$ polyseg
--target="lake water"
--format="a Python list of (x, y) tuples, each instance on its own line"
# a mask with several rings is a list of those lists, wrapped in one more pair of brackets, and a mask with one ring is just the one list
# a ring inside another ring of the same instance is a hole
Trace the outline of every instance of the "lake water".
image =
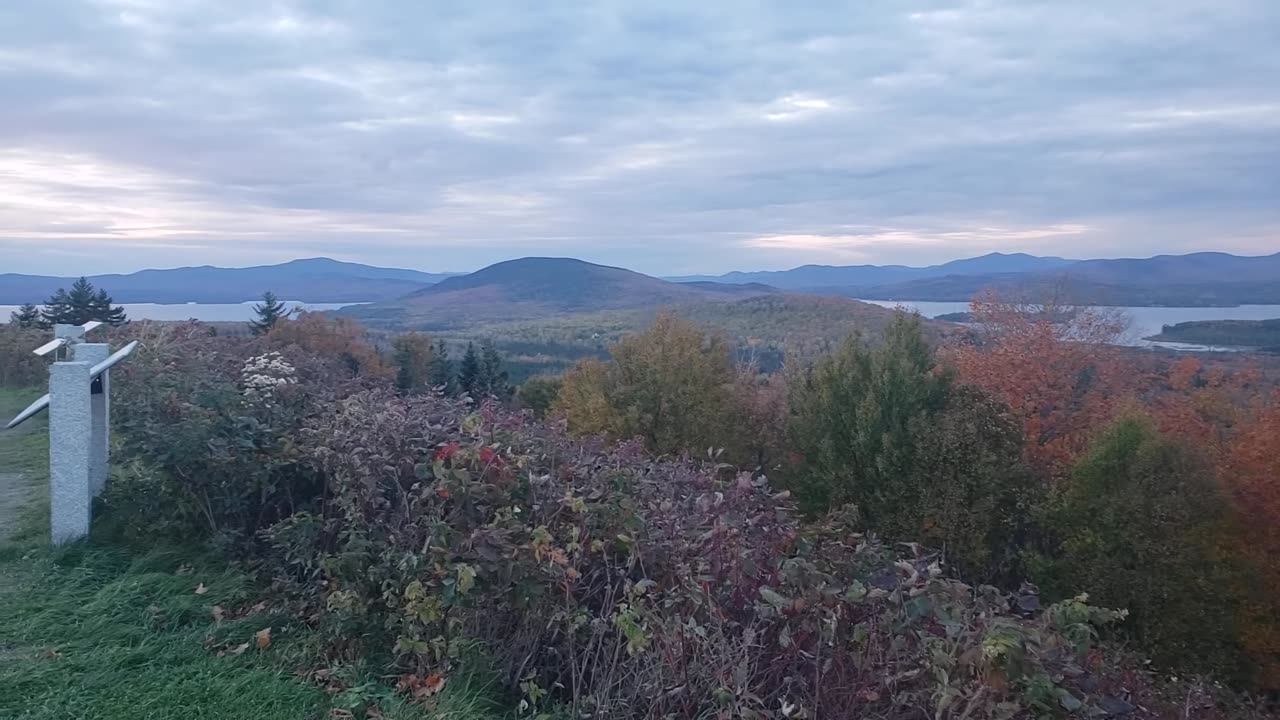
[[(247, 321), (256, 317), (253, 308), (258, 302), (252, 301), (238, 304), (175, 304), (127, 303), (122, 305), (128, 317), (137, 320), (154, 320), (177, 321), (192, 319), (213, 322), (224, 322)], [(285, 305), (291, 309), (301, 307), (313, 311), (334, 310), (352, 303), (306, 303), (298, 301), (285, 301)], [(0, 324), (9, 322), (11, 312), (17, 310), (17, 306), (0, 305)]]
[[(1164, 325), (1196, 320), (1258, 320), (1280, 318), (1280, 305), (1246, 305), (1226, 308), (1128, 307), (1122, 308), (1132, 320), (1131, 330), (1123, 342), (1133, 346), (1157, 346), (1190, 350), (1219, 349), (1173, 343), (1156, 343), (1142, 339), (1159, 333)], [(197, 320), (230, 322), (251, 320), (254, 316), (253, 308), (256, 301), (234, 304), (158, 304), (146, 303), (124, 304), (125, 311), (131, 319), (170, 320)], [(886, 307), (902, 306), (918, 311), (925, 317), (932, 318), (944, 314), (968, 311), (968, 304), (960, 302), (892, 301), (867, 301)], [(338, 309), (351, 303), (307, 303), (287, 300), (286, 305), (290, 308), (304, 307), (309, 310), (318, 311)], [(0, 323), (8, 323), (10, 314), (18, 307), (0, 305)]]
[[(1234, 307), (1217, 308), (1199, 307), (1126, 307), (1118, 308), (1127, 314), (1131, 321), (1131, 328), (1122, 342), (1127, 345), (1138, 347), (1154, 346), (1185, 350), (1225, 350), (1230, 348), (1197, 346), (1180, 343), (1169, 343), (1148, 341), (1144, 338), (1160, 333), (1164, 325), (1172, 325), (1182, 322), (1204, 320), (1260, 320), (1280, 318), (1280, 305), (1245, 305)], [(969, 311), (968, 302), (888, 301), (871, 300), (864, 301), (887, 307), (903, 306), (917, 311), (924, 317), (931, 318), (945, 314)]]

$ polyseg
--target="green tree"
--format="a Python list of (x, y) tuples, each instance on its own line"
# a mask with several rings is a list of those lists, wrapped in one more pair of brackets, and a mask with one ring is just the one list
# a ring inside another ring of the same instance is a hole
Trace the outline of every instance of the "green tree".
[(46, 301), (46, 306), (42, 312), (44, 323), (48, 325), (59, 324), (81, 325), (90, 321), (99, 321), (115, 326), (128, 322), (122, 307), (113, 307), (111, 297), (103, 290), (95, 290), (94, 286), (85, 277), (81, 277), (72, 284), (70, 291), (60, 289)]
[(966, 581), (1011, 584), (1023, 579), (1021, 555), (1035, 510), (1041, 506), (1043, 493), (1023, 459), (1023, 438), (1020, 422), (1001, 401), (973, 387), (953, 387), (943, 411), (914, 418), (909, 426), (915, 445), (910, 469), (880, 488), (876, 503), (878, 532), (889, 537), (912, 540), (943, 550), (949, 565)]
[(937, 366), (935, 354), (922, 337), (919, 316), (900, 314), (887, 328), (884, 345), (869, 350), (855, 338), (811, 369), (792, 392), (792, 443), (802, 459), (781, 481), (792, 488), (804, 507), (816, 513), (854, 504), (868, 527), (890, 539), (920, 542), (943, 551), (949, 563), (969, 579), (985, 582), (1015, 579), (1029, 511), (1038, 494), (1022, 459), (1021, 427), (1005, 405), (975, 389), (955, 387), (949, 372)]
[(396, 384), (398, 389), (406, 393), (420, 393), (429, 388), (434, 352), (430, 338), (417, 332), (410, 332), (396, 337), (393, 341), (394, 360), (397, 367)]
[(1130, 610), (1130, 618), (1122, 627), (1162, 665), (1229, 674), (1241, 670), (1232, 619), (1234, 609), (1228, 588), (1233, 587), (1234, 562), (1221, 554), (1226, 508), (1208, 462), (1192, 446), (1161, 435), (1146, 417), (1132, 415), (1117, 422), (1095, 441), (1088, 454), (1076, 464), (1064, 490), (1048, 516), (1047, 529), (1059, 540), (1056, 547), (1032, 561), (1033, 576), (1051, 596), (1066, 596), (1085, 590), (1093, 603)]
[(496, 349), (491, 340), (484, 340), (481, 346), (479, 362), (480, 371), (477, 381), (477, 392), (504, 400), (509, 398), (511, 394), (511, 388), (508, 379), (508, 374), (504, 367), (503, 359)]
[(563, 389), (553, 411), (568, 418), (570, 431), (587, 434), (602, 433), (621, 438), (642, 437), (650, 448), (659, 453), (698, 452), (724, 444), (726, 427), (730, 421), (731, 389), (735, 377), (728, 344), (719, 336), (703, 332), (698, 326), (664, 312), (644, 333), (626, 337), (611, 348), (612, 361), (606, 364), (586, 360), (565, 375)]
[(99, 289), (93, 298), (91, 306), (94, 319), (104, 322), (112, 326), (119, 326), (128, 322), (123, 307), (113, 306), (111, 298), (104, 289)]
[(22, 329), (32, 329), (40, 327), (44, 324), (40, 311), (34, 304), (24, 304), (11, 314), (10, 322), (15, 326)]
[(519, 388), (518, 396), (521, 406), (532, 410), (535, 416), (540, 418), (545, 417), (559, 395), (562, 383), (561, 378), (542, 375), (536, 375), (527, 379)]
[(792, 445), (805, 459), (789, 480), (802, 506), (817, 513), (855, 502), (872, 523), (898, 491), (892, 489), (894, 482), (910, 473), (918, 439), (913, 425), (944, 409), (952, 386), (951, 374), (938, 369), (934, 353), (922, 337), (919, 316), (901, 313), (887, 326), (883, 345), (870, 350), (856, 337), (850, 338), (841, 349), (817, 362), (793, 388)]
[(262, 297), (262, 302), (253, 307), (256, 318), (249, 323), (251, 331), (256, 335), (262, 335), (274, 328), (278, 321), (288, 317), (291, 313), (286, 307), (284, 303), (277, 298), (273, 292), (267, 290)]
[(459, 367), (458, 376), (458, 385), (461, 392), (468, 395), (474, 395), (477, 391), (481, 377), (482, 369), (480, 357), (473, 342), (469, 342)]
[(452, 361), (450, 360), (447, 346), (443, 340), (438, 340), (432, 355), (429, 371), (429, 383), (434, 388), (439, 388), (446, 394), (452, 394), (457, 390), (454, 375), (454, 369)]

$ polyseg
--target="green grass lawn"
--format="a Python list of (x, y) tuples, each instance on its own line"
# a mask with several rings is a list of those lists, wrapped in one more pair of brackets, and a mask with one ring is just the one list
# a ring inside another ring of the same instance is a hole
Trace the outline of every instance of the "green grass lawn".
[[(20, 531), (0, 548), (0, 717), (6, 720), (287, 719), (363, 717), (368, 706), (376, 706), (384, 718), (480, 720), (488, 717), (475, 683), (450, 683), (430, 710), (403, 702), (371, 668), (332, 668), (348, 689), (332, 694), (304, 677), (316, 665), (307, 628), (269, 605), (252, 610), (263, 599), (243, 574), (200, 551), (178, 547), (128, 548), (98, 536), (55, 551), (47, 545), (47, 432), (42, 418), (21, 433), (0, 432), (0, 473), (22, 472), (33, 488), (28, 508), (19, 516)], [(40, 393), (0, 389), (0, 416), (6, 419)], [(260, 649), (254, 634), (269, 627), (271, 641)], [(215, 618), (215, 607), (227, 611), (221, 620)]]

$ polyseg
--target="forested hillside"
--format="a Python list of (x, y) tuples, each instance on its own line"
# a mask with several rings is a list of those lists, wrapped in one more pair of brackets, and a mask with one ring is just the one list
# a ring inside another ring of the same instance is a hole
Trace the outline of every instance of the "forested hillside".
[[(352, 320), (313, 314), (279, 319), (261, 335), (220, 335), (199, 324), (134, 323), (111, 331), (114, 342), (140, 338), (144, 347), (112, 380), (130, 400), (114, 408), (121, 468), (103, 499), (114, 543), (154, 545), (161, 538), (195, 539), (254, 567), (257, 588), (237, 605), (212, 610), (233, 618), (262, 596), (309, 638), (294, 667), (372, 718), (397, 701), (430, 710), (442, 703), (546, 717), (833, 717), (850, 711), (869, 717), (1266, 717), (1266, 708), (1247, 693), (1280, 689), (1279, 506), (1273, 501), (1280, 409), (1274, 378), (1247, 367), (1206, 367), (1194, 359), (1125, 353), (1108, 344), (1123, 324), (1111, 313), (1017, 306), (990, 296), (973, 304), (974, 334), (940, 336), (916, 316), (886, 311), (844, 321), (862, 332), (771, 369), (724, 335), (678, 313), (662, 313), (558, 377), (539, 377), (514, 389), (497, 346), (472, 344), (460, 355), (427, 334), (399, 334), (385, 353)], [(765, 334), (775, 313), (831, 311), (830, 301), (775, 295), (729, 304), (731, 321)], [(355, 662), (390, 681), (383, 691), (344, 682)], [(4, 327), (5, 347), (19, 347), (30, 332)]]

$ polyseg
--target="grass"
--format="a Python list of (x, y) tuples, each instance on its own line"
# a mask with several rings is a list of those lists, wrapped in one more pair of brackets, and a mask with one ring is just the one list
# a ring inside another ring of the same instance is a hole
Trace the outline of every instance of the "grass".
[[(234, 567), (199, 550), (177, 547), (130, 549), (98, 535), (58, 550), (47, 547), (47, 492), (35, 491), (16, 535), (0, 546), (0, 717), (9, 720), (205, 720), (288, 720), (364, 717), (366, 708), (374, 705), (387, 720), (481, 720), (492, 717), (480, 684), (460, 678), (446, 686), (431, 708), (408, 703), (391, 690), (373, 667), (328, 668), (347, 690), (331, 693), (306, 677), (306, 669), (319, 666), (310, 629), (263, 601), (249, 579)], [(22, 472), (33, 488), (46, 488), (47, 433), (40, 419), (21, 433), (0, 433), (0, 473)], [(35, 394), (0, 388), (0, 416), (10, 416)], [(255, 633), (270, 628), (270, 643), (260, 649)], [(215, 618), (215, 607), (226, 611), (222, 619)]]

